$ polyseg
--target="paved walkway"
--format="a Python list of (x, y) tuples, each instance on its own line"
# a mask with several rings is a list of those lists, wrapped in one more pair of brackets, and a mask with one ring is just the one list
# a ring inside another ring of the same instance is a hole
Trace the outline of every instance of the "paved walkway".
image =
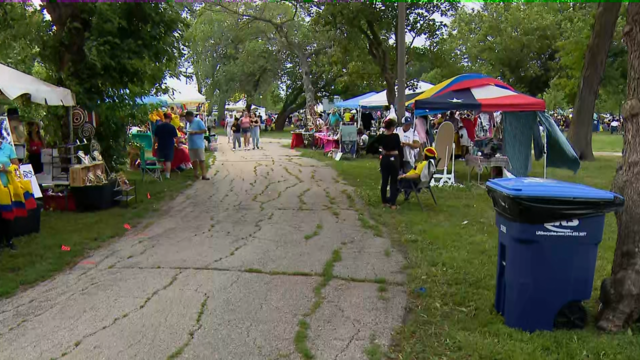
[[(166, 210), (147, 228), (134, 229), (125, 237), (53, 279), (0, 303), (0, 359), (167, 359), (298, 359), (305, 346), (304, 330), (308, 324), (306, 345), (316, 359), (366, 359), (364, 352), (374, 337), (379, 344), (388, 345), (395, 327), (401, 324), (406, 302), (402, 257), (390, 247), (389, 241), (361, 228), (352, 203), (345, 194), (354, 190), (338, 183), (334, 171), (313, 160), (301, 158), (278, 142), (264, 142), (265, 150), (232, 153), (222, 136), (217, 162), (211, 171), (212, 181), (197, 183), (166, 206)], [(387, 292), (381, 292), (375, 278), (387, 280)], [(298, 352), (294, 338), (298, 332)]]

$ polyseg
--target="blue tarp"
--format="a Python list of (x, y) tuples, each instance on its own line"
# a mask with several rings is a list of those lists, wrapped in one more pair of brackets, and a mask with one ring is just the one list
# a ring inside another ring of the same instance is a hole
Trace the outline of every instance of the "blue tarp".
[(358, 108), (359, 104), (360, 101), (370, 97), (376, 94), (376, 92), (371, 92), (340, 102), (334, 104), (335, 107), (340, 108), (354, 108), (352, 109)]

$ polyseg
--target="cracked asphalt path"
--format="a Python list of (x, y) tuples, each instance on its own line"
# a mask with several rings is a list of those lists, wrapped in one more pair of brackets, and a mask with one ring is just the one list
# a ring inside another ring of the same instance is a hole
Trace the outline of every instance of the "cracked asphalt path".
[[(293, 342), (301, 318), (309, 323), (307, 345), (317, 359), (366, 359), (364, 352), (373, 337), (385, 347), (389, 344), (394, 328), (402, 323), (406, 302), (402, 256), (391, 247), (387, 239), (379, 238), (363, 228), (343, 191), (354, 193), (352, 189), (339, 183), (333, 170), (281, 146), (280, 142), (263, 141), (264, 150), (232, 152), (222, 137), (216, 164), (211, 170), (212, 181), (197, 183), (168, 204), (148, 228), (133, 229), (125, 237), (86, 258), (96, 264), (79, 264), (56, 277), (0, 303), (0, 359), (165, 359), (170, 356), (187, 359), (300, 359)], [(321, 298), (313, 290), (322, 283), (324, 266), (338, 248), (342, 259), (333, 266), (334, 279), (321, 288)], [(387, 281), (386, 292), (380, 293), (375, 279)], [(315, 230), (317, 235), (305, 240)], [(310, 311), (318, 301), (321, 306)]]

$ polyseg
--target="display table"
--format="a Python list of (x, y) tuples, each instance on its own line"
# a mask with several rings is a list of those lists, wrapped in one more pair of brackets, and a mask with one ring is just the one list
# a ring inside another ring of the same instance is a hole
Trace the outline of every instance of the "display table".
[(498, 167), (503, 169), (506, 168), (510, 168), (510, 164), (509, 159), (505, 156), (497, 156), (489, 159), (479, 156), (467, 155), (465, 158), (465, 163), (468, 168), (468, 182), (470, 182), (470, 178), (471, 172), (475, 169), (477, 173), (478, 177), (478, 184), (480, 184), (480, 176), (484, 169), (488, 168)]
[(315, 136), (318, 142), (318, 147), (320, 147), (324, 148), (324, 152), (326, 153), (331, 151), (335, 149), (339, 149), (339, 137), (332, 137), (325, 133), (316, 133)]
[(107, 209), (113, 207), (115, 203), (114, 198), (114, 192), (116, 185), (116, 181), (114, 180), (102, 185), (98, 185), (77, 187), (71, 187), (70, 190), (75, 200), (75, 204), (77, 211), (91, 211)]
[(303, 133), (301, 132), (292, 132), (291, 146), (291, 150), (292, 149), (300, 147), (304, 147), (304, 142)]

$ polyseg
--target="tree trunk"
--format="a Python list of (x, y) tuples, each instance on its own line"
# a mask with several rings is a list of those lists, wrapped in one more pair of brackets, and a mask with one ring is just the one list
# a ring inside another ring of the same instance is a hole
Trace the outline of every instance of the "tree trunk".
[(619, 331), (625, 328), (637, 320), (640, 313), (640, 250), (640, 195), (640, 186), (637, 181), (640, 176), (640, 123), (640, 3), (628, 3), (627, 22), (624, 30), (623, 37), (628, 49), (628, 59), (627, 100), (623, 107), (625, 129), (622, 161), (617, 170), (612, 189), (625, 197), (624, 210), (616, 215), (618, 229), (616, 250), (610, 278), (604, 281), (601, 291), (602, 306), (599, 316), (598, 328), (605, 331)]
[(315, 96), (315, 91), (311, 79), (311, 70), (309, 62), (307, 53), (303, 51), (297, 51), (300, 67), (303, 77), (303, 84), (306, 103), (306, 117), (307, 125), (314, 123), (317, 116), (315, 108), (316, 107)]
[[(389, 107), (390, 106), (395, 106), (396, 96), (395, 80), (396, 80), (394, 72), (388, 71), (387, 72), (383, 74), (386, 88), (387, 92), (386, 95)], [(400, 116), (397, 120), (401, 120)]]
[(298, 85), (291, 89), (289, 91), (285, 98), (282, 106), (274, 122), (276, 131), (280, 131), (284, 130), (286, 119), (297, 110), (304, 106), (306, 102), (306, 98), (301, 96), (304, 92), (302, 87)]
[(585, 56), (585, 60), (582, 71), (582, 76), (574, 109), (574, 114), (569, 132), (569, 140), (578, 156), (582, 160), (593, 161), (594, 157), (592, 149), (592, 131), (593, 115), (600, 85), (605, 72), (606, 61), (620, 11), (621, 3), (599, 3), (596, 13), (594, 26), (591, 37)]
[(252, 104), (252, 100), (248, 97), (244, 100), (246, 100), (246, 106), (245, 108), (246, 112), (250, 114), (251, 112)]
[(226, 119), (225, 115), (226, 105), (227, 100), (226, 96), (219, 95), (219, 97), (217, 107), (218, 114), (217, 117), (217, 123), (219, 126), (222, 122), (222, 121)]
[(295, 106), (290, 106), (289, 108), (281, 110), (278, 114), (275, 120), (275, 130), (278, 131), (283, 131), (286, 123), (287, 118), (296, 111), (299, 107)]

